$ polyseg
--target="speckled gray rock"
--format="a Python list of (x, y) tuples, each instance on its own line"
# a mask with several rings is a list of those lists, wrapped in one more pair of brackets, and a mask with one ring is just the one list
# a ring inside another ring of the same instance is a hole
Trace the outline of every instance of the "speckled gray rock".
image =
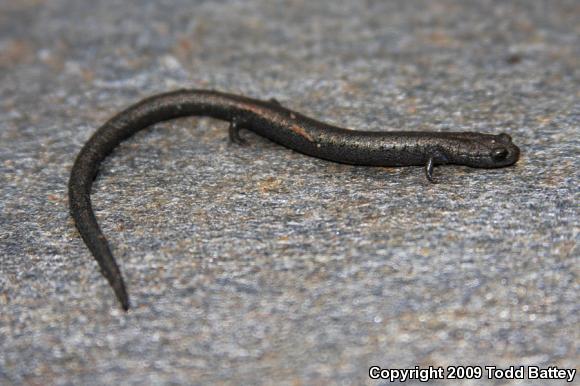
[[(367, 384), (368, 366), (398, 367), (464, 364), (577, 366), (579, 358), (578, 261), (580, 182), (580, 7), (577, 1), (257, 1), (26, 1), (0, 2), (0, 384)], [(441, 184), (428, 185), (420, 168), (369, 168), (338, 165), (300, 155), (246, 132), (251, 145), (244, 148), (227, 144), (226, 123), (208, 119), (186, 119), (158, 125), (125, 142), (104, 165), (93, 194), (95, 209), (126, 277), (134, 308), (123, 314), (68, 217), (66, 184), (74, 156), (93, 131), (112, 114), (145, 96), (181, 87), (211, 88), (265, 99), (275, 97), (284, 105), (331, 123), (360, 129), (467, 130), (511, 134), (524, 153), (515, 168), (492, 170), (447, 167), (436, 170)]]

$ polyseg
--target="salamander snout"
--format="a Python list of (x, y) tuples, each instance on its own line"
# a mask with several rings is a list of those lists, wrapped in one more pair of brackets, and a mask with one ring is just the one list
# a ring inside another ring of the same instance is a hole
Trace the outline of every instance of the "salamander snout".
[(512, 138), (507, 134), (503, 133), (495, 135), (491, 134), (475, 133), (461, 133), (459, 139), (459, 143), (450, 150), (446, 155), (450, 162), (480, 168), (497, 168), (512, 165), (518, 161), (520, 153), (520, 149), (512, 142)]
[(489, 155), (492, 161), (494, 166), (498, 167), (511, 165), (516, 162), (519, 158), (520, 150), (517, 146), (512, 143), (512, 138), (508, 134), (502, 133), (495, 136), (494, 140), (491, 141), (493, 145), (490, 151)]

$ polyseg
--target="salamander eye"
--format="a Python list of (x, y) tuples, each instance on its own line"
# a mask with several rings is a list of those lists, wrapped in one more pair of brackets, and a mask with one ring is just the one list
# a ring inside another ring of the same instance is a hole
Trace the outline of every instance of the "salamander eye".
[(498, 147), (500, 148), (494, 148), (491, 152), (491, 156), (493, 160), (497, 161), (501, 161), (507, 158), (508, 154), (509, 153), (507, 149), (503, 147)]

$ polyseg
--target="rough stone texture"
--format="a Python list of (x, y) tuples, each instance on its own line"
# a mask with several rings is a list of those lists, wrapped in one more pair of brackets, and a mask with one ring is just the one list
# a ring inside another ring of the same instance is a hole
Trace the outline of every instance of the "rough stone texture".
[[(368, 366), (529, 365), (575, 367), (579, 362), (578, 251), (580, 203), (580, 6), (578, 1), (270, 1), (147, 1), (3, 0), (0, 9), (0, 384), (330, 384), (377, 384), (367, 378)], [(441, 184), (428, 185), (420, 168), (370, 168), (339, 165), (300, 155), (246, 132), (250, 147), (228, 145), (225, 122), (208, 119), (185, 119), (155, 126), (126, 141), (104, 164), (93, 193), (94, 206), (128, 282), (134, 308), (123, 314), (68, 217), (66, 184), (74, 156), (93, 131), (112, 114), (145, 96), (181, 87), (212, 88), (262, 98), (276, 97), (283, 105), (335, 124), (364, 129), (476, 130), (490, 133), (509, 132), (524, 153), (516, 167), (491, 171), (447, 166), (435, 170)]]

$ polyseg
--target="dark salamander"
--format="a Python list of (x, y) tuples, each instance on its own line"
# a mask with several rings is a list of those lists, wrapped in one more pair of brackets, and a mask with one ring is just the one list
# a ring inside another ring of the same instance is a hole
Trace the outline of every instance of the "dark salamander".
[(180, 90), (147, 98), (116, 115), (97, 130), (80, 151), (73, 166), (69, 183), (70, 211), (82, 238), (96, 259), (103, 274), (109, 282), (122, 306), (126, 311), (131, 306), (122, 275), (93, 213), (90, 196), (92, 184), (97, 175), (101, 163), (119, 143), (139, 131), (159, 122), (187, 116), (208, 116), (230, 122), (229, 135), (232, 142), (243, 143), (238, 130), (248, 129), (281, 145), (311, 156), (336, 162), (357, 165), (382, 166), (424, 166), (427, 178), (432, 182), (434, 165), (455, 164), (481, 168), (497, 168), (514, 164), (519, 159), (519, 148), (513, 144), (508, 134), (493, 135), (469, 132), (446, 133), (397, 131), (385, 132), (355, 131), (329, 125), (282, 107), (276, 100), (265, 101), (208, 90)]

